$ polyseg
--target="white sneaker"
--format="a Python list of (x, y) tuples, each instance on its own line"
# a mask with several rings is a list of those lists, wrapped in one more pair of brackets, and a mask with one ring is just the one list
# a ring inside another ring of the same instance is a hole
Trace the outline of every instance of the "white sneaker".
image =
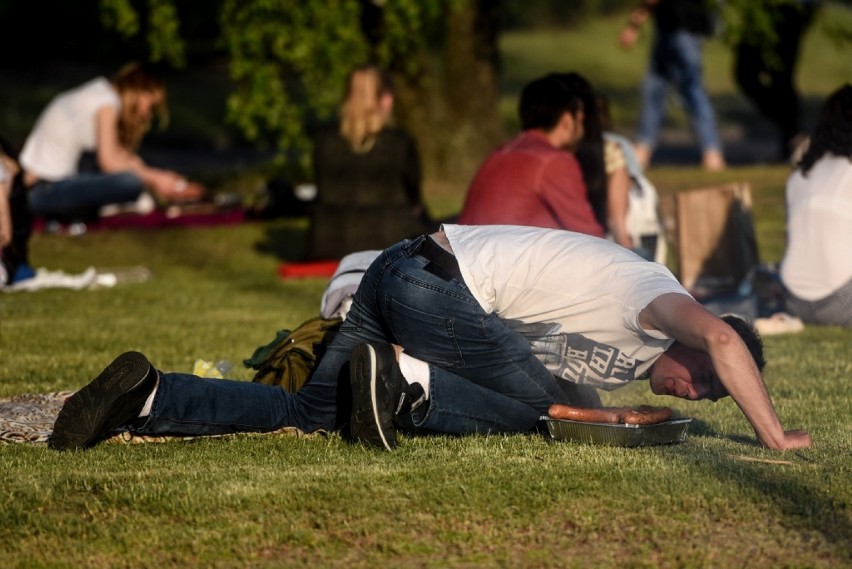
[(109, 204), (102, 206), (99, 210), (99, 217), (109, 217), (125, 213), (133, 213), (141, 215), (145, 215), (154, 211), (157, 205), (156, 200), (147, 192), (142, 192), (138, 198), (134, 202)]

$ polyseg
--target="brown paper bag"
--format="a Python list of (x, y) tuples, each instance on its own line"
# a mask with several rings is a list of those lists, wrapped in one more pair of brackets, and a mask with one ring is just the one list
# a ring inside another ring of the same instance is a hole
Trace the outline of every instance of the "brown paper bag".
[(667, 227), (673, 234), (678, 276), (685, 288), (698, 297), (734, 292), (752, 268), (758, 264), (758, 253), (754, 230), (750, 186), (746, 183), (732, 183), (727, 185), (682, 191), (675, 195), (674, 199), (663, 205), (664, 212), (673, 209), (674, 227)]

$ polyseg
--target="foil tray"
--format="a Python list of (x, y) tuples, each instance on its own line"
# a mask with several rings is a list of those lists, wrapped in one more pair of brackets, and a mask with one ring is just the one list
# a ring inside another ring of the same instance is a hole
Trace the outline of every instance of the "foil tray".
[(566, 441), (626, 447), (636, 447), (656, 445), (678, 444), (684, 442), (691, 418), (674, 419), (659, 423), (648, 425), (593, 423), (556, 419), (545, 416), (540, 418), (547, 426), (547, 431), (553, 440)]

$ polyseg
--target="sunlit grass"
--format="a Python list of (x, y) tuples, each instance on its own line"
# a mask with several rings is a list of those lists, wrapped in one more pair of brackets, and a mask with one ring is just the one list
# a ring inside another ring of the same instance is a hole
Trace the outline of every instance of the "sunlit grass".
[[(604, 396), (610, 404), (664, 403), (694, 420), (684, 445), (630, 449), (552, 442), (537, 436), (403, 437), (397, 452), (378, 452), (348, 443), (338, 435), (298, 437), (245, 436), (133, 446), (103, 445), (82, 453), (56, 453), (36, 445), (0, 444), (0, 564), (4, 567), (748, 567), (847, 567), (852, 565), (852, 519), (850, 515), (852, 331), (810, 327), (801, 334), (767, 337), (766, 381), (784, 426), (810, 430), (815, 447), (796, 453), (775, 453), (757, 447), (751, 428), (731, 401), (693, 403), (654, 399), (641, 382)], [(219, 228), (94, 232), (75, 238), (37, 234), (32, 243), (34, 265), (69, 271), (144, 264), (155, 274), (151, 282), (95, 291), (49, 291), (0, 295), (0, 396), (75, 389), (92, 379), (118, 352), (140, 349), (164, 370), (189, 371), (196, 358), (233, 361), (233, 378), (248, 381), (252, 375), (239, 363), (282, 328), (291, 328), (317, 313), (324, 280), (281, 281), (275, 272), (280, 260), (296, 257), (304, 242), (304, 220), (280, 221)], [(503, 41), (516, 55), (507, 69), (507, 98), (515, 86), (571, 55), (583, 72), (606, 69), (605, 83), (628, 100), (645, 64), (640, 51), (627, 56), (614, 52), (614, 34), (622, 20), (596, 22), (585, 32), (549, 32), (539, 37), (510, 34)], [(752, 185), (761, 258), (777, 262), (783, 252), (783, 189), (788, 170), (782, 166), (751, 166), (714, 174), (684, 167), (655, 167), (648, 173), (662, 194), (729, 181), (747, 181)], [(457, 212), (462, 197), (433, 180), (428, 198), (441, 213)], [(827, 69), (848, 69), (848, 63), (827, 60)], [(722, 88), (724, 67), (710, 60)], [(815, 79), (809, 89), (832, 87)], [(629, 123), (629, 104), (618, 119)], [(811, 64), (802, 73), (822, 73)]]

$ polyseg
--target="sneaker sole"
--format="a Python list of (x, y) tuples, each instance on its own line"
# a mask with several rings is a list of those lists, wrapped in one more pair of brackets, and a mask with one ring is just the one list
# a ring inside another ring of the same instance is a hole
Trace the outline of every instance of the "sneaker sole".
[(128, 352), (118, 357), (98, 376), (86, 386), (66, 400), (57, 418), (51, 435), (48, 442), (49, 447), (56, 450), (70, 450), (87, 448), (99, 441), (103, 436), (126, 422), (134, 407), (139, 405), (140, 395), (132, 392), (145, 382), (153, 367), (145, 356), (137, 352)]
[[(357, 346), (353, 352), (353, 361), (356, 366), (356, 375), (360, 384), (363, 377), (363, 363), (368, 363), (369, 377), (370, 413), (373, 428), (379, 437), (375, 437), (371, 432), (368, 436), (356, 426), (360, 423), (356, 420), (352, 434), (358, 440), (374, 446), (382, 446), (389, 451), (393, 449), (395, 445), (391, 445), (381, 426), (376, 395), (377, 379), (377, 361), (375, 349), (369, 344)], [(360, 411), (353, 408), (353, 412)]]
[(370, 360), (370, 385), (371, 405), (374, 419), (377, 430), (381, 438), (382, 443), (387, 450), (393, 450), (394, 447), (390, 444), (382, 428), (378, 408), (378, 403), (376, 395), (377, 381), (377, 376), (376, 371), (377, 367), (376, 354), (375, 349), (371, 346), (367, 344)]

